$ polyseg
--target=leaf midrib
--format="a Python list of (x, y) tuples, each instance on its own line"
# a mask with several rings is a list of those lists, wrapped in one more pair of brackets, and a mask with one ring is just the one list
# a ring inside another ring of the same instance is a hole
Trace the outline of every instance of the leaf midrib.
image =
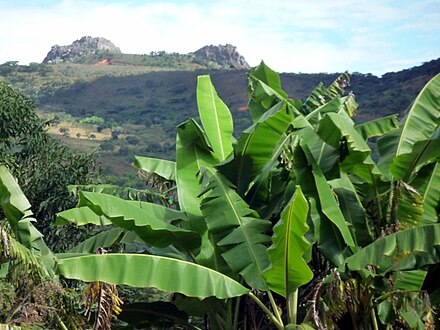
[(215, 94), (212, 85), (209, 86), (211, 96), (211, 100), (212, 104), (215, 114), (214, 119), (216, 128), (216, 132), (218, 136), (218, 142), (220, 146), (219, 152), (221, 153), (221, 160), (225, 160), (225, 155), (224, 146), (221, 134), (220, 124), (218, 118), (218, 111), (215, 100)]

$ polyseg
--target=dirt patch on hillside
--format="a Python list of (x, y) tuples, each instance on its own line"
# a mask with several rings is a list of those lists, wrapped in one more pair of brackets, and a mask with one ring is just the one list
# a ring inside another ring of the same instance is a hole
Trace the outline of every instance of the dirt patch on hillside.
[(111, 128), (104, 129), (99, 132), (96, 129), (96, 128), (90, 125), (83, 125), (73, 124), (66, 122), (62, 122), (49, 128), (48, 133), (56, 135), (75, 137), (79, 139), (88, 139), (103, 140), (107, 140), (111, 139)]

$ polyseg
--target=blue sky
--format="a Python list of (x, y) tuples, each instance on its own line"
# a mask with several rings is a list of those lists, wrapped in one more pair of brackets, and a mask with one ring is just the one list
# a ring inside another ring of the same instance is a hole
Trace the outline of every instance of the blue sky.
[(400, 0), (396, 1), (378, 0), (306, 0), (249, 0), (147, 1), (136, 0), (128, 1), (109, 0), (103, 1), (66, 0), (0, 0), (0, 63), (16, 59), (22, 64), (42, 61), (53, 44), (66, 45), (86, 35), (104, 37), (110, 40), (124, 52), (140, 54), (163, 50), (170, 52), (188, 53), (209, 44), (233, 44), (252, 66), (256, 65), (262, 60), (278, 72), (301, 72), (305, 73), (350, 71), (380, 75), (387, 72), (409, 68), (440, 57), (440, 0)]

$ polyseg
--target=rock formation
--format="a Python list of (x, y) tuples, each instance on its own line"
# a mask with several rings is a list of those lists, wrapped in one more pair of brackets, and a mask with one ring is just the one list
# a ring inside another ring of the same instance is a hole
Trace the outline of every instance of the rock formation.
[(95, 37), (85, 36), (80, 39), (75, 41), (71, 45), (63, 46), (55, 45), (51, 47), (51, 49), (43, 61), (43, 63), (57, 63), (61, 62), (82, 63), (85, 57), (92, 55), (107, 54), (121, 54), (121, 50), (110, 41), (101, 37)]

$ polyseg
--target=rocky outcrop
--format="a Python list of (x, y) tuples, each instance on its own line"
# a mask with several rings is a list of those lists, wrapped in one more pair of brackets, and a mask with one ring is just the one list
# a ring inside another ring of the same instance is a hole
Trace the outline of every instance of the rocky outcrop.
[(236, 47), (230, 44), (220, 45), (216, 46), (212, 45), (206, 46), (192, 53), (191, 54), (198, 58), (219, 64), (220, 66), (225, 67), (237, 69), (249, 69), (250, 67), (246, 60), (243, 56), (239, 54)]
[(82, 63), (87, 56), (103, 54), (121, 54), (121, 50), (110, 41), (101, 37), (95, 37), (85, 36), (80, 39), (75, 41), (71, 45), (63, 46), (55, 45), (51, 47), (51, 49), (43, 61), (43, 63), (57, 63), (61, 62)]

